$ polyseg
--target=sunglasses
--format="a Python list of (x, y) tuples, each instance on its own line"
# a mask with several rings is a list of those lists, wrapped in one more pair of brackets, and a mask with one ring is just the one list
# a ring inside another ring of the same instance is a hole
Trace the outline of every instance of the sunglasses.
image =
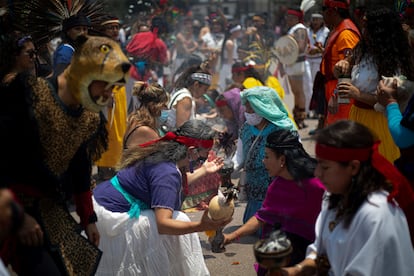
[(37, 51), (35, 50), (28, 50), (30, 51), (26, 51), (24, 54), (28, 56), (30, 57), (28, 58), (32, 58), (36, 56), (37, 55)]
[(118, 30), (121, 28), (117, 25), (113, 25), (111, 26), (106, 26), (105, 29), (108, 30)]

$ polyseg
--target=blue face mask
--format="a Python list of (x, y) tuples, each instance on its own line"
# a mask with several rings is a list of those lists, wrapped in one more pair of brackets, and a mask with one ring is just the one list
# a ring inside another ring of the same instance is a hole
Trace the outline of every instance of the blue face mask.
[(167, 122), (168, 117), (169, 113), (169, 110), (163, 110), (162, 109), (161, 114), (159, 118), (159, 121), (161, 124)]

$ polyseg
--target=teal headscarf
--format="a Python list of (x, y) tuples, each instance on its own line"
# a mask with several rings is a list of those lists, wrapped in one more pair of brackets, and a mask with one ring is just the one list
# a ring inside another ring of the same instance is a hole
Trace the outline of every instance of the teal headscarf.
[(248, 101), (255, 113), (261, 116), (273, 124), (277, 126), (282, 129), (291, 130), (296, 130), (295, 126), (291, 119), (288, 117), (288, 113), (284, 105), (277, 92), (273, 89), (269, 87), (263, 86), (258, 86), (243, 90), (240, 95), (242, 103), (244, 104)]

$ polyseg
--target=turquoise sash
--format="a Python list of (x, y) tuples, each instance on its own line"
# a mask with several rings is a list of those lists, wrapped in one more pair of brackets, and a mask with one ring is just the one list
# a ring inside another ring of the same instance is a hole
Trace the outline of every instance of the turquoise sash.
[(131, 195), (122, 188), (116, 175), (110, 180), (110, 181), (114, 188), (121, 193), (131, 206), (129, 211), (128, 212), (130, 218), (137, 218), (140, 216), (141, 210), (150, 209), (148, 205), (142, 201), (138, 199), (137, 199)]

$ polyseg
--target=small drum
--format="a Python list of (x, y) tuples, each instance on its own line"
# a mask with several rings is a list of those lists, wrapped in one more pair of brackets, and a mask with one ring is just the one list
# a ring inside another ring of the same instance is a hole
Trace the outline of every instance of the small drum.
[(289, 35), (287, 35), (280, 37), (274, 44), (274, 46), (272, 50), (282, 64), (286, 65), (290, 65), (295, 63), (299, 55), (299, 47), (296, 41), (293, 37)]

